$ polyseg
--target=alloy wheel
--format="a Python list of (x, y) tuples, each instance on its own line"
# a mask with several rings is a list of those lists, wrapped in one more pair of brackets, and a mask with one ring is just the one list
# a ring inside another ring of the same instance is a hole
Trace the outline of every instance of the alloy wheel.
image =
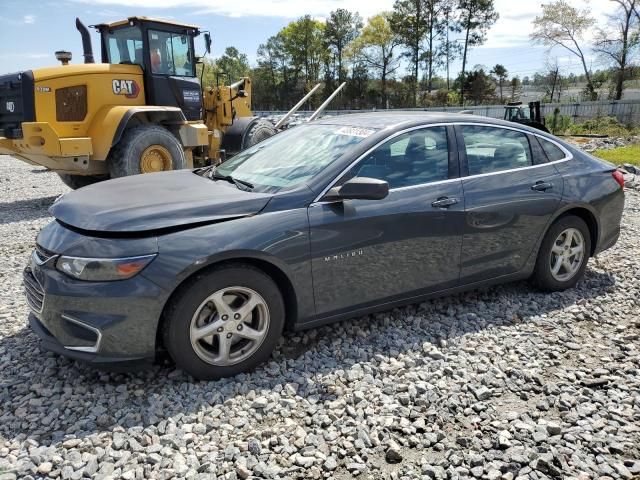
[(248, 358), (256, 352), (265, 339), (269, 330), (270, 316), (267, 304), (261, 295), (249, 288), (237, 286), (231, 286), (217, 291), (204, 300), (193, 315), (190, 325), (190, 338), (193, 349), (200, 359), (209, 364), (219, 366), (227, 366), (236, 364)]
[(553, 244), (550, 257), (550, 270), (553, 278), (560, 282), (564, 282), (569, 280), (577, 274), (581, 267), (585, 257), (584, 255), (585, 243), (583, 235), (580, 230), (573, 228), (567, 228), (560, 233)]

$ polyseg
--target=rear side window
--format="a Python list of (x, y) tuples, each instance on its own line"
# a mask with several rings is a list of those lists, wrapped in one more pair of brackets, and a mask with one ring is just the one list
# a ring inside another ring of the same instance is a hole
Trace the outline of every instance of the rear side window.
[(461, 127), (465, 145), (469, 175), (476, 175), (531, 166), (533, 164), (531, 148), (526, 134), (512, 130), (493, 127), (465, 125)]
[(551, 142), (539, 137), (537, 137), (549, 161), (555, 161), (564, 159), (566, 156), (564, 152), (557, 146)]

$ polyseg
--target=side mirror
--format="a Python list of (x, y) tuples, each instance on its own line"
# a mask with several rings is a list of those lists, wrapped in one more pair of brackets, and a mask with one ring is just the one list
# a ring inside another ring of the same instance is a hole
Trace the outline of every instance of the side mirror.
[(210, 33), (206, 32), (204, 35), (205, 45), (206, 51), (209, 55), (211, 52), (211, 48), (212, 42)]
[(389, 186), (387, 182), (382, 180), (364, 177), (357, 177), (345, 182), (342, 186), (332, 188), (323, 199), (328, 200), (345, 200), (349, 199), (370, 200), (380, 200), (386, 198), (389, 192)]

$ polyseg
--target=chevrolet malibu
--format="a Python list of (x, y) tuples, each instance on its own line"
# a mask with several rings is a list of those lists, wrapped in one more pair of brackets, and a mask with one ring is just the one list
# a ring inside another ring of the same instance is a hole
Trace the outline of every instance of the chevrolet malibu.
[(125, 366), (153, 361), (159, 351), (167, 351), (178, 366), (199, 379), (215, 379), (250, 370), (269, 358), (284, 329), (303, 329), (436, 296), (514, 280), (529, 279), (539, 290), (556, 291), (573, 287), (583, 275), (589, 258), (612, 246), (618, 238), (624, 201), (622, 176), (613, 167), (548, 134), (519, 125), (466, 115), (385, 112), (340, 116), (295, 127), (254, 146), (216, 167), (127, 177), (96, 184), (62, 196), (49, 210), (56, 219), (41, 231), (24, 276), (31, 326), (47, 349), (91, 364)]

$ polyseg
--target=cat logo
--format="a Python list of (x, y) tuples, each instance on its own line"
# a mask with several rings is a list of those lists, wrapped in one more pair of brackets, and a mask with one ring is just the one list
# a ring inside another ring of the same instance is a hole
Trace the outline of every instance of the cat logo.
[(123, 95), (127, 98), (136, 98), (140, 91), (138, 84), (133, 80), (126, 80), (114, 79), (112, 82), (112, 90), (115, 95)]

